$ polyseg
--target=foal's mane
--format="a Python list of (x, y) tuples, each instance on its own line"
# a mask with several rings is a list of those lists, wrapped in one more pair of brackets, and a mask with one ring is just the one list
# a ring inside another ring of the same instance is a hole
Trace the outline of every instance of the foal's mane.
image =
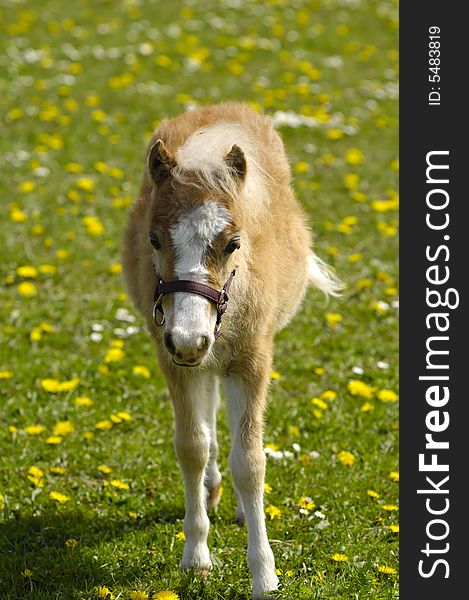
[(240, 195), (239, 183), (234, 168), (224, 159), (234, 145), (239, 146), (243, 152), (247, 166), (246, 179), (243, 188), (245, 193), (251, 195), (255, 189), (257, 198), (266, 196), (265, 191), (265, 181), (271, 178), (262, 166), (252, 135), (248, 132), (238, 123), (229, 121), (220, 121), (214, 124), (200, 128), (192, 134), (176, 152), (176, 165), (171, 169), (171, 173), (177, 182), (188, 185), (193, 185), (199, 188), (212, 193), (222, 192), (235, 199)]

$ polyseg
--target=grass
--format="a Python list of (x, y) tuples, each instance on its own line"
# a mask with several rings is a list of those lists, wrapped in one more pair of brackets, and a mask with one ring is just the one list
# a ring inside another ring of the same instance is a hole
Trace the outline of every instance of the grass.
[(213, 515), (209, 543), (216, 568), (208, 579), (177, 569), (182, 553), (183, 485), (172, 447), (172, 412), (151, 342), (127, 298), (120, 273), (121, 238), (129, 204), (139, 188), (146, 142), (158, 121), (193, 106), (229, 99), (244, 100), (273, 116), (284, 110), (306, 117), (306, 125), (278, 125), (292, 164), (295, 189), (311, 220), (318, 254), (332, 265), (348, 286), (343, 296), (326, 305), (320, 293), (312, 289), (291, 325), (278, 336), (264, 443), (279, 452), (268, 459), (266, 501), (269, 533), (283, 587), (279, 597), (287, 599), (385, 599), (398, 597), (398, 542), (397, 263), (397, 5), (393, 0), (261, 2), (136, 2), (34, 0), (2, 3), (0, 86), (4, 134), (0, 138), (1, 325), (0, 484), (0, 599), (140, 598), (170, 589), (182, 599), (249, 599), (250, 579), (245, 560), (246, 533), (234, 524), (235, 503), (227, 466), (229, 441), (224, 408), (220, 413), (220, 439), (224, 492), (218, 512)]

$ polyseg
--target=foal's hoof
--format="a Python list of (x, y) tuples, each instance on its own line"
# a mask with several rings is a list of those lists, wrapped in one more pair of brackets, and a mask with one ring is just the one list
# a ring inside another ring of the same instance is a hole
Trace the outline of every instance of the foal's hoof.
[(217, 507), (220, 501), (221, 495), (221, 486), (219, 485), (213, 488), (207, 488), (207, 508), (209, 509), (213, 509)]

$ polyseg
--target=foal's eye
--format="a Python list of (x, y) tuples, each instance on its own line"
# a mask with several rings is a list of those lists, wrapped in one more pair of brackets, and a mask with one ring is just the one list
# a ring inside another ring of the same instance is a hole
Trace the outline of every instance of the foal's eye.
[(227, 245), (224, 250), (225, 255), (226, 254), (230, 254), (234, 252), (236, 250), (240, 248), (240, 239), (238, 238), (233, 238)]
[(149, 240), (153, 247), (157, 250), (159, 250), (161, 247), (160, 242), (158, 238), (154, 233), (150, 232), (149, 235)]

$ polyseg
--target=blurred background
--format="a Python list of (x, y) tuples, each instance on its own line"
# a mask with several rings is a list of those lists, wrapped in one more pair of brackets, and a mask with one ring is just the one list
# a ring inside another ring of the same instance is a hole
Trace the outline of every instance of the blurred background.
[(0, 115), (2, 131), (0, 138), (0, 283), (0, 597), (5, 598), (162, 598), (249, 598), (249, 578), (244, 558), (245, 534), (231, 523), (235, 505), (227, 467), (229, 439), (223, 408), (220, 417), (221, 464), (225, 479), (223, 502), (213, 522), (210, 544), (220, 567), (209, 580), (182, 574), (176, 569), (182, 552), (183, 487), (172, 448), (172, 413), (152, 344), (127, 297), (121, 274), (121, 239), (129, 207), (139, 189), (147, 141), (159, 121), (195, 107), (226, 100), (240, 100), (271, 116), (291, 160), (294, 191), (310, 217), (317, 254), (333, 266), (347, 287), (342, 297), (325, 304), (322, 294), (312, 289), (294, 322), (278, 336), (266, 433), (267, 470), (266, 515), (286, 598), (397, 598), (398, 426), (397, 352), (398, 300), (398, 4), (393, 0), (150, 1), (3, 1), (0, 6)]

